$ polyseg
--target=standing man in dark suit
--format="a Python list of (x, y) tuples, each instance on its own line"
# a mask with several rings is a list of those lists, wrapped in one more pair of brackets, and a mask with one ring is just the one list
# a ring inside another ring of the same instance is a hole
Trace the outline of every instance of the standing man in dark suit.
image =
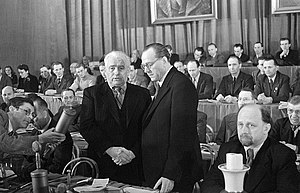
[(279, 66), (290, 66), (299, 65), (299, 54), (297, 50), (293, 50), (289, 47), (291, 47), (291, 43), (289, 38), (281, 38), (280, 41), (280, 46), (281, 50), (277, 52), (275, 56), (276, 62), (277, 62)]
[(289, 93), (291, 93), (290, 84), (289, 86), (290, 80), (290, 78), (286, 75), (283, 74), (278, 71), (278, 66), (273, 56), (271, 55), (265, 55), (264, 60), (265, 60), (263, 64), (265, 74), (258, 77), (258, 80), (254, 91), (257, 97), (258, 102), (263, 104), (278, 103), (281, 101), (287, 101), (289, 98)]
[(216, 99), (219, 101), (225, 101), (230, 103), (238, 101), (237, 100), (238, 94), (239, 94), (242, 88), (248, 88), (252, 90), (253, 90), (254, 86), (254, 81), (252, 76), (243, 72), (240, 70), (242, 65), (241, 62), (237, 56), (231, 55), (233, 56), (230, 56), (227, 62), (228, 67), (230, 74), (226, 76), (223, 77), (216, 94)]
[(255, 104), (249, 104), (244, 106), (239, 110), (238, 115), (237, 122), (238, 140), (232, 141), (222, 144), (219, 150), (217, 159), (210, 171), (208, 175), (204, 180), (203, 187), (203, 193), (220, 193), (225, 186), (224, 179), (221, 170), (219, 170), (217, 166), (226, 162), (226, 153), (241, 153), (243, 156), (243, 163), (249, 165), (250, 169), (246, 175), (244, 182), (244, 191), (248, 193), (276, 192), (293, 193), (299, 192), (299, 174), (295, 163), (296, 159), (296, 155), (291, 149), (280, 143), (268, 137), (268, 133), (271, 127), (272, 118), (270, 117), (270, 113), (262, 106)]
[(300, 96), (296, 95), (291, 98), (288, 102), (287, 111), (288, 117), (282, 118), (277, 120), (272, 128), (269, 133), (269, 137), (273, 138), (281, 142), (293, 150), (297, 153), (299, 153), (300, 141), (300, 134), (299, 129), (300, 131)]
[(154, 43), (147, 46), (144, 50), (142, 56), (142, 69), (148, 74), (152, 81), (157, 82), (160, 88), (154, 100), (148, 109), (143, 120), (142, 149), (142, 155), (145, 181), (145, 185), (155, 189), (159, 188), (161, 192), (168, 192), (172, 191), (185, 192), (192, 192), (194, 183), (203, 177), (202, 167), (202, 159), (199, 148), (199, 141), (197, 135), (196, 125), (197, 117), (197, 106), (198, 102), (196, 90), (194, 86), (189, 79), (169, 63), (169, 54), (166, 48), (162, 44)]
[(150, 92), (146, 89), (126, 82), (128, 77), (130, 62), (130, 58), (124, 53), (120, 51), (113, 51), (105, 56), (105, 71), (107, 82), (87, 88), (84, 91), (80, 121), (80, 132), (89, 144), (88, 149), (88, 156), (96, 161), (100, 170), (100, 177), (104, 178), (108, 177), (113, 180), (120, 182), (138, 185), (141, 185), (142, 179), (141, 152), (140, 148), (142, 128), (142, 117), (151, 101)]
[[(53, 62), (51, 65), (53, 72), (56, 76), (56, 78), (52, 80), (50, 84), (46, 89), (45, 94), (50, 94), (50, 92), (53, 93), (53, 89), (54, 91), (54, 92), (59, 94), (64, 90), (72, 85), (73, 81), (74, 80), (70, 74), (64, 74), (64, 65), (60, 62)], [(52, 91), (50, 91), (51, 89)]]
[(201, 72), (200, 71), (200, 67), (201, 69), (199, 62), (196, 60), (192, 60), (187, 63), (187, 69), (190, 76), (190, 78), (194, 85), (197, 90), (198, 95), (198, 99), (211, 99), (213, 96), (213, 79), (211, 75)]

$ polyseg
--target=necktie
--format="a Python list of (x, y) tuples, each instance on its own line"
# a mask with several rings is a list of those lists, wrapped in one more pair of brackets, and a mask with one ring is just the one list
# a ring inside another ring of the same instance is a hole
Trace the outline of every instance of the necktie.
[(59, 88), (61, 84), (61, 78), (57, 78), (57, 83)]
[(124, 98), (124, 90), (120, 87), (114, 87), (113, 90), (114, 96), (116, 100), (117, 104), (120, 110), (122, 107), (122, 106)]
[(270, 82), (269, 80), (271, 91), (273, 88), (274, 83), (272, 79), (270, 79)]
[(160, 89), (160, 86), (157, 81), (155, 84), (155, 90), (156, 88), (154, 98), (155, 100), (157, 96)]
[(193, 78), (193, 83), (196, 88), (197, 88), (197, 83), (196, 78)]
[(252, 148), (249, 148), (247, 151), (247, 159), (246, 164), (247, 164), (251, 167), (253, 162), (254, 156), (254, 152)]
[(297, 125), (292, 125), (292, 129), (294, 134), (294, 139), (295, 139), (299, 130), (300, 125), (299, 127), (299, 125), (295, 126)]
[(232, 86), (231, 95), (234, 96), (234, 91), (236, 82), (236, 78), (234, 76)]

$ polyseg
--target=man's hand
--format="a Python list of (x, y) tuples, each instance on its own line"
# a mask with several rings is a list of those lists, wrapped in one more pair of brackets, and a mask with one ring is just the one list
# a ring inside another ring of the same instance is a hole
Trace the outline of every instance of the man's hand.
[(219, 94), (216, 98), (217, 101), (224, 101), (225, 100), (223, 95), (221, 94)]
[(50, 129), (39, 135), (38, 136), (38, 141), (41, 143), (55, 143), (64, 141), (66, 137), (65, 138), (65, 134), (61, 134), (61, 133), (54, 132), (55, 128), (51, 128), (53, 129)]
[(280, 53), (280, 58), (282, 58), (282, 57), (287, 55), (288, 51), (289, 50), (282, 50), (281, 55)]
[(174, 181), (168, 179), (163, 177), (161, 177), (157, 182), (154, 187), (153, 189), (157, 189), (160, 185), (161, 186), (160, 193), (166, 193), (172, 191), (174, 187)]
[(230, 95), (228, 95), (225, 97), (225, 101), (228, 103), (232, 103), (237, 102), (238, 98), (237, 100), (237, 97), (234, 97)]
[(111, 156), (112, 160), (118, 165), (120, 166), (131, 162), (135, 157), (134, 153), (132, 151), (125, 149), (127, 148), (121, 147), (110, 147), (110, 148), (106, 150), (106, 153)]

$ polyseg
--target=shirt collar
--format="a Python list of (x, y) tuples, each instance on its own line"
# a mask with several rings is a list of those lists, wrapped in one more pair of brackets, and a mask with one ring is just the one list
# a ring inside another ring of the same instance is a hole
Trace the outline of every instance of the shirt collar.
[[(126, 81), (124, 85), (120, 86), (123, 91), (124, 89), (124, 94), (127, 88), (127, 84)], [(112, 88), (116, 86), (112, 86), (110, 85), (108, 86), (112, 89), (110, 90), (114, 90), (114, 88)]]
[(273, 83), (275, 82), (276, 74), (275, 75), (273, 78), (270, 78), (269, 79), (269, 83), (271, 79), (272, 79)]
[(8, 132), (8, 133), (12, 131), (13, 131), (13, 127), (11, 121), (9, 119)]
[(162, 87), (162, 85), (165, 79), (169, 72), (172, 68), (172, 67), (171, 65), (165, 74), (160, 81), (158, 81), (159, 86)]
[(199, 74), (194, 78), (196, 82), (198, 82), (200, 75), (200, 71)]
[[(265, 142), (262, 143), (258, 146), (254, 148), (252, 148), (254, 153), (254, 157), (253, 158), (257, 157), (256, 156), (256, 155), (264, 143)], [(246, 153), (247, 155), (247, 150), (251, 148), (252, 147), (249, 147), (243, 146)]]

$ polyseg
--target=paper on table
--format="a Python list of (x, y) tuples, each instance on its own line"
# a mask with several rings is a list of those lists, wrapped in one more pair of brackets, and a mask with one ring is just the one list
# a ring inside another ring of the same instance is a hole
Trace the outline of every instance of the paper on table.
[(72, 188), (77, 192), (81, 193), (88, 192), (98, 192), (106, 188), (104, 187), (98, 187), (96, 188), (91, 186), (91, 185), (87, 185), (85, 186), (81, 186)]
[(157, 193), (160, 191), (158, 190), (151, 190), (136, 188), (131, 187), (127, 187), (122, 190), (126, 193)]
[(92, 187), (106, 187), (109, 181), (109, 178), (104, 178), (106, 179), (94, 179), (92, 185)]

